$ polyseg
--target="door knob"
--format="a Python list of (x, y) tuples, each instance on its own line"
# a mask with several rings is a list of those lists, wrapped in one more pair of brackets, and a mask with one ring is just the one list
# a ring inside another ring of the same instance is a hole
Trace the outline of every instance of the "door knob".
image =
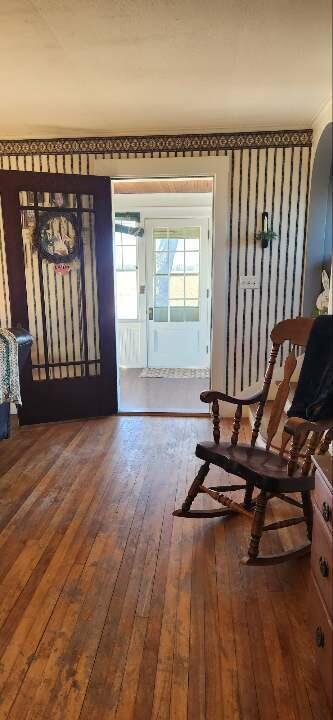
[(149, 320), (153, 320), (153, 308), (151, 307), (149, 307), (148, 314)]

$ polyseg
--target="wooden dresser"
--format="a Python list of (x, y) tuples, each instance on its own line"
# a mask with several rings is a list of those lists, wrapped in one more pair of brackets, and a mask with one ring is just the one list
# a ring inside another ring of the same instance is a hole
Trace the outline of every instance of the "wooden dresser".
[(333, 522), (332, 518), (333, 506), (333, 489), (332, 485), (333, 475), (332, 470), (333, 458), (328, 454), (324, 456), (313, 456), (316, 468), (315, 483), (315, 489), (313, 494), (314, 506), (314, 519), (311, 558), (310, 618), (312, 635), (324, 689), (327, 695), (331, 707), (333, 707), (333, 691), (332, 687), (333, 671), (333, 657), (332, 653), (333, 641), (333, 618), (332, 595), (333, 585), (332, 536)]

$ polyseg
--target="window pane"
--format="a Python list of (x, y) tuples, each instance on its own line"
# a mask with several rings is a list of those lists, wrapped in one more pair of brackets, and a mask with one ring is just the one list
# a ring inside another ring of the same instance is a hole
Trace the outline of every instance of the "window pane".
[(170, 321), (173, 322), (183, 322), (184, 320), (184, 316), (185, 310), (184, 306), (180, 306), (182, 307), (170, 307)]
[(184, 251), (184, 239), (180, 238), (178, 239), (174, 238), (170, 238), (169, 241), (169, 251), (170, 253), (174, 253), (177, 251)]
[(122, 233), (121, 233), (117, 231), (115, 233), (115, 244), (118, 245), (122, 245)]
[(125, 272), (123, 271), (116, 272), (116, 304), (117, 318), (120, 320), (128, 320), (137, 319), (137, 273), (132, 271)]
[(184, 297), (184, 276), (170, 276), (170, 280), (169, 291), (170, 298), (179, 298), (183, 299)]
[(198, 298), (199, 296), (199, 276), (195, 275), (191, 276), (187, 276), (185, 279), (185, 297), (190, 299), (191, 298)]
[(185, 307), (185, 320), (188, 321), (199, 321), (199, 307)]
[(166, 307), (164, 308), (155, 308), (154, 311), (154, 321), (159, 322), (167, 322), (168, 320), (168, 308)]
[(136, 247), (123, 247), (123, 265), (124, 269), (132, 269), (132, 270), (136, 269)]
[(196, 299), (192, 298), (190, 299), (185, 299), (185, 305), (189, 307), (199, 307), (199, 298)]
[(186, 252), (185, 255), (185, 265), (186, 273), (199, 273), (199, 252)]
[(185, 250), (188, 251), (199, 251), (199, 240), (198, 238), (194, 239), (190, 238), (185, 240)]
[(165, 238), (156, 238), (155, 241), (155, 250), (158, 251), (168, 251), (168, 241), (167, 237)]
[(166, 252), (157, 252), (155, 255), (155, 259), (156, 273), (159, 274), (167, 274), (168, 272), (168, 253)]
[(116, 269), (122, 269), (122, 248), (118, 246), (116, 246), (115, 251), (115, 257)]
[(184, 271), (184, 253), (182, 252), (176, 252), (172, 255), (170, 252), (169, 261), (170, 272), (175, 273), (183, 273)]
[(122, 235), (122, 244), (128, 246), (136, 246), (136, 242), (137, 240), (136, 235), (132, 234), (124, 233)]
[(167, 307), (168, 303), (168, 275), (164, 276), (159, 276), (155, 278), (155, 307)]
[(155, 228), (153, 232), (155, 250), (158, 251), (167, 251), (168, 249), (168, 232), (167, 228)]
[(183, 298), (177, 299), (172, 298), (169, 302), (170, 307), (183, 307), (184, 305), (184, 300)]

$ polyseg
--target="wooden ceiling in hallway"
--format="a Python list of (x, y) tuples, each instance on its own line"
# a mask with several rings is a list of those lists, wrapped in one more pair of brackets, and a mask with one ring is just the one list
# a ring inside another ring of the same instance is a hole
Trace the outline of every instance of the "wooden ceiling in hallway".
[(210, 193), (213, 189), (213, 182), (212, 178), (173, 178), (171, 179), (155, 179), (133, 180), (130, 181), (124, 180), (117, 181), (113, 183), (113, 189), (115, 194), (143, 194), (166, 193)]

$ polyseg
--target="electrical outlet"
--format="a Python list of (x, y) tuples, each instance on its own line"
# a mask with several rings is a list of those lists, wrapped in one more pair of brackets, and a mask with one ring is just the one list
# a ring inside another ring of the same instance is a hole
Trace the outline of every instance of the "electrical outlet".
[(240, 276), (240, 287), (244, 289), (258, 289), (259, 285), (257, 277), (253, 275), (249, 275), (245, 276)]

